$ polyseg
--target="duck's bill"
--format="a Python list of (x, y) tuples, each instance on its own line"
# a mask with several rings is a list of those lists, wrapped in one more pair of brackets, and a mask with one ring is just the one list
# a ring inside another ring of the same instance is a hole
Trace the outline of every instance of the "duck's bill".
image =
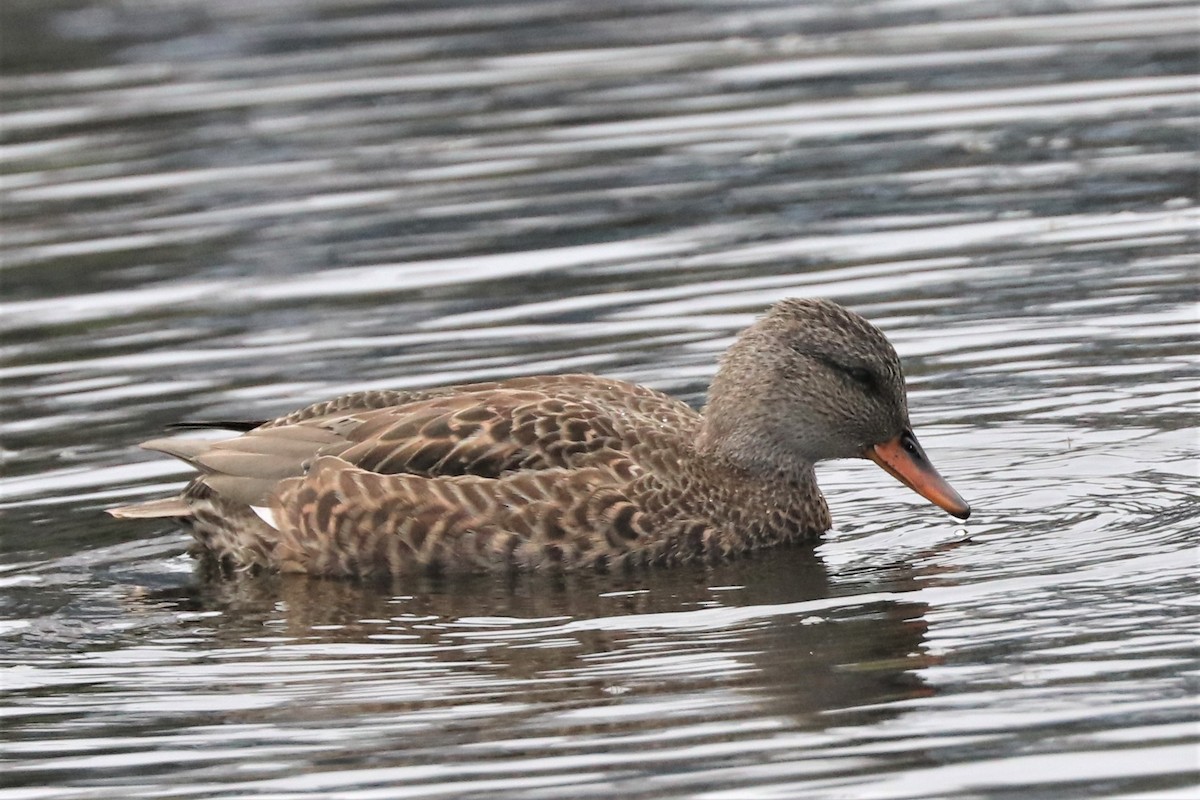
[(929, 461), (920, 445), (911, 431), (907, 431), (894, 439), (868, 447), (863, 452), (863, 456), (873, 461), (883, 469), (911, 489), (959, 519), (967, 519), (970, 514), (970, 507), (945, 479), (937, 471)]

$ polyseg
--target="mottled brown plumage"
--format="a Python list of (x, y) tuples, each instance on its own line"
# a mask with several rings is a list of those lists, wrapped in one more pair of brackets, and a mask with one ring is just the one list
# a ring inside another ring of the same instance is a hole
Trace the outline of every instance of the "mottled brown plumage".
[(882, 333), (857, 315), (827, 300), (785, 300), (740, 336), (722, 360), (703, 415), (664, 394), (627, 382), (587, 375), (542, 376), (421, 391), (379, 391), (350, 394), (295, 411), (220, 442), (168, 437), (142, 445), (181, 458), (200, 472), (179, 497), (111, 510), (118, 517), (178, 517), (190, 524), (200, 549), (233, 568), (258, 568), (336, 576), (388, 575), (423, 570), (608, 568), (720, 558), (770, 545), (815, 537), (831, 525), (827, 507), (816, 483), (812, 464), (826, 458), (866, 456), (959, 517), (970, 511), (928, 464), (910, 432), (900, 361)]

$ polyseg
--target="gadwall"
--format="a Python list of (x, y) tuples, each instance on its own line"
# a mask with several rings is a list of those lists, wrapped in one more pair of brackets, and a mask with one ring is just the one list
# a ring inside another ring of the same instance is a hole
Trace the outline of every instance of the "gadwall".
[(186, 424), (181, 427), (216, 427), (241, 433), (218, 442), (176, 437), (152, 440), (141, 446), (185, 460), (200, 472), (179, 496), (109, 510), (116, 518), (177, 518), (190, 526), (200, 550), (230, 569), (263, 569), (331, 576), (395, 575), (415, 570), (468, 571), (491, 569), (603, 569), (719, 558), (818, 535), (832, 524), (813, 466), (825, 459), (865, 457), (957, 518), (967, 519), (971, 508), (931, 465), (910, 428), (900, 360), (884, 335), (862, 317), (828, 300), (792, 299), (779, 302), (739, 336), (721, 360), (702, 413), (660, 392), (627, 382), (590, 375), (540, 376), (419, 391), (367, 391), (317, 403), (270, 421)]

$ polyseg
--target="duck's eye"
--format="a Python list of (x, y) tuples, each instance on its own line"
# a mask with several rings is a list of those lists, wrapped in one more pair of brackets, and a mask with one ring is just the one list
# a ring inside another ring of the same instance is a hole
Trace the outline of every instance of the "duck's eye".
[[(832, 370), (839, 372), (847, 376), (865, 390), (869, 392), (877, 391), (880, 385), (879, 380), (874, 372), (868, 368), (857, 366), (849, 366), (827, 357), (815, 356), (816, 359)], [(809, 355), (798, 349), (794, 348), (803, 355)]]
[(845, 372), (857, 383), (866, 389), (873, 390), (877, 387), (877, 381), (875, 375), (870, 370), (860, 367), (845, 368)]

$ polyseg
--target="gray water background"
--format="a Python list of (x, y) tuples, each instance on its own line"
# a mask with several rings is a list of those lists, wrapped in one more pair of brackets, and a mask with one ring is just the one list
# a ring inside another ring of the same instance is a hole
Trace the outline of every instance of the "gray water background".
[[(0, 798), (886, 798), (1199, 797), (1197, 693), (1197, 389), (1197, 12), (1189, 2), (555, 2), (457, 3), (12, 0), (0, 6), (0, 260)], [(864, 461), (821, 465), (836, 527), (814, 548), (784, 549), (736, 563), (623, 576), (407, 581), (385, 587), (292, 578), (219, 581), (197, 574), (178, 529), (110, 520), (100, 509), (174, 490), (186, 471), (133, 447), (176, 419), (270, 416), (340, 392), (566, 371), (596, 371), (647, 383), (700, 404), (719, 353), (766, 304), (786, 296), (832, 296), (886, 329), (906, 362), (915, 426), (933, 460), (976, 508), (960, 525)]]

